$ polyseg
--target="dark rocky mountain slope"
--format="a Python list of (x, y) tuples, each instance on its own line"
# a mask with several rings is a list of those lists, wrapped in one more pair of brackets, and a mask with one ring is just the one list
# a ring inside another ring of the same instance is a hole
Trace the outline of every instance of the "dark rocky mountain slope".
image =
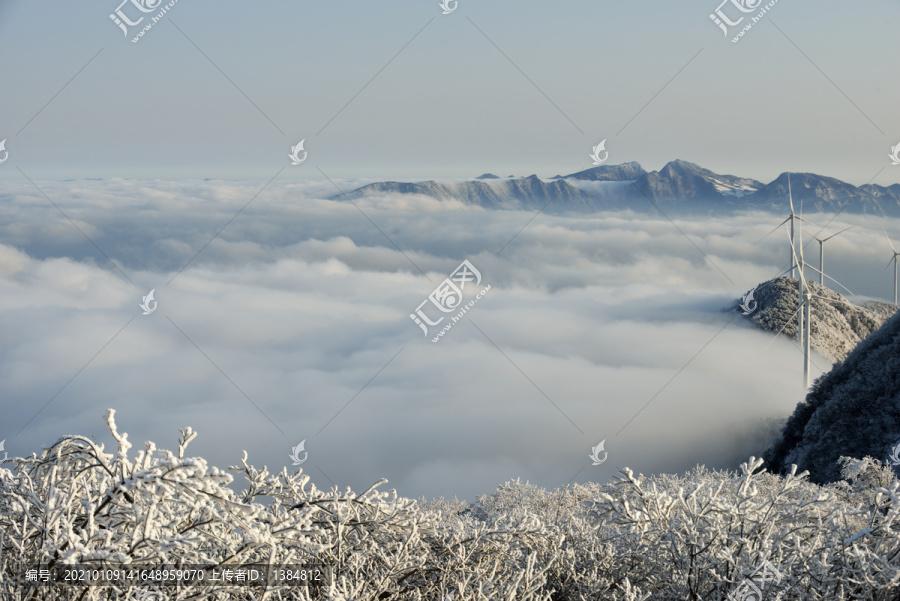
[(884, 325), (861, 342), (848, 356), (815, 382), (804, 401), (799, 404), (786, 423), (780, 438), (765, 454), (769, 469), (777, 473), (787, 472), (794, 463), (801, 470), (808, 470), (812, 481), (820, 484), (839, 480), (841, 476), (839, 458), (843, 456), (859, 459), (870, 457), (886, 461), (893, 447), (900, 438), (900, 314), (895, 314)]

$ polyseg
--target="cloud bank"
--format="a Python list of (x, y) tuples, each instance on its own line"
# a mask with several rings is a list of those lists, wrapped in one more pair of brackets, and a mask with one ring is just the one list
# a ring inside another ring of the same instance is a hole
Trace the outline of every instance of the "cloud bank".
[[(386, 476), (403, 496), (476, 496), (516, 477), (553, 489), (572, 481), (605, 481), (626, 465), (640, 472), (680, 471), (699, 463), (725, 468), (762, 452), (774, 427), (801, 399), (801, 355), (792, 342), (756, 331), (722, 308), (756, 284), (777, 275), (788, 257), (781, 231), (759, 242), (780, 216), (748, 214), (717, 220), (677, 220), (620, 212), (575, 218), (489, 210), (417, 197), (384, 197), (351, 203), (321, 200), (335, 190), (323, 183), (274, 183), (254, 198), (263, 183), (101, 180), (40, 183), (59, 210), (26, 184), (8, 186), (0, 201), (0, 411), (9, 455), (30, 454), (66, 433), (93, 434), (106, 442), (102, 415), (111, 406), (134, 445), (146, 440), (173, 446), (179, 428), (190, 425), (201, 433), (191, 450), (220, 466), (235, 464), (245, 448), (256, 465), (291, 469), (290, 448), (305, 439), (309, 459), (302, 465), (318, 485), (363, 488)], [(427, 339), (408, 316), (464, 258), (477, 267), (491, 290), (439, 343)], [(889, 296), (882, 246), (871, 231), (882, 223), (853, 216), (860, 226), (829, 242), (825, 255), (831, 273), (860, 294)], [(137, 305), (154, 288), (159, 309), (145, 317)], [(587, 455), (603, 439), (609, 460), (594, 467)], [(815, 356), (819, 369), (831, 368), (827, 358)]]

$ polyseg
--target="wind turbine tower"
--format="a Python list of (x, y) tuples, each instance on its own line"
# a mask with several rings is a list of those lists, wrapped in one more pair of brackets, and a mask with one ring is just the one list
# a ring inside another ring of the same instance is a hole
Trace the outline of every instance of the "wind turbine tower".
[[(793, 206), (790, 173), (788, 171), (789, 205), (790, 203), (791, 214), (789, 218), (791, 222), (790, 232), (791, 238), (791, 276), (794, 277), (794, 265), (799, 273), (798, 284), (798, 341), (803, 345), (804, 335), (804, 291), (805, 287), (802, 235), (802, 216), (798, 229), (800, 236), (800, 255), (798, 260), (796, 252), (794, 223), (795, 217)], [(806, 355), (805, 368), (807, 387), (808, 389), (808, 367), (809, 359), (807, 350)], [(808, 318), (806, 318), (806, 323), (809, 323)]]
[[(791, 185), (790, 172), (787, 173), (788, 179), (790, 215), (784, 222), (790, 221), (790, 228), (791, 244), (795, 244), (795, 223), (798, 219), (802, 220), (802, 217), (799, 217), (795, 214), (792, 200)], [(802, 265), (797, 264), (797, 258), (792, 249), (790, 258), (791, 270), (791, 278), (795, 278), (794, 265), (797, 265), (798, 270), (802, 270)], [(801, 245), (801, 261), (802, 259), (802, 243)]]
[[(801, 206), (801, 216), (794, 215), (790, 175), (788, 174), (788, 190), (791, 209), (791, 217), (781, 223), (783, 225), (791, 220), (789, 235), (791, 258), (791, 266), (797, 268), (798, 277), (798, 305), (797, 309), (798, 341), (802, 346), (804, 357), (804, 382), (807, 390), (810, 385), (811, 320), (811, 306), (813, 298), (818, 298), (825, 301), (838, 302), (834, 299), (814, 294), (805, 276), (806, 265), (803, 258), (802, 229), (802, 202)], [(852, 294), (845, 286), (830, 276), (825, 276)], [(900, 254), (894, 250), (895, 274), (897, 270), (897, 259)], [(799, 222), (796, 232), (792, 224), (795, 218)], [(793, 313), (781, 329), (783, 330), (793, 317)], [(822, 272), (811, 265), (807, 265), (811, 270)], [(820, 246), (820, 261), (824, 258)], [(799, 255), (797, 249), (799, 238)]]
[(885, 229), (884, 232), (886, 236), (891, 247), (893, 254), (892, 258), (885, 267), (885, 269), (889, 266), (892, 261), (894, 264), (894, 294), (893, 301), (895, 305), (897, 305), (898, 297), (898, 268), (897, 259), (900, 255), (893, 246), (892, 242)]
[(823, 239), (813, 236), (814, 239), (819, 243), (820, 255), (820, 265), (819, 269), (820, 281), (820, 285), (824, 285), (824, 243), (834, 237), (856, 226), (850, 226), (828, 237)]
[[(798, 341), (803, 346), (804, 360), (804, 380), (807, 390), (810, 385), (810, 362), (811, 340), (811, 306), (813, 297), (832, 302), (837, 302), (833, 299), (813, 294), (808, 281), (805, 279), (802, 243), (802, 223), (797, 230), (801, 241), (799, 258), (797, 255), (796, 246), (792, 240), (791, 245), (792, 257), (798, 266), (799, 281), (799, 300), (797, 312), (798, 316)], [(852, 294), (844, 285), (828, 276), (839, 285)], [(896, 259), (900, 254), (895, 251), (894, 259), (896, 268)], [(811, 269), (816, 270), (811, 265)]]
[[(800, 342), (803, 348), (804, 358), (804, 381), (806, 389), (810, 387), (810, 358), (811, 308), (812, 294), (804, 275), (802, 255), (802, 243), (800, 249), (801, 257), (797, 259), (796, 248), (792, 239), (791, 246), (792, 259), (796, 259), (796, 262), (799, 266), (799, 304), (797, 312), (798, 316), (798, 342)], [(803, 327), (805, 320), (806, 328)]]

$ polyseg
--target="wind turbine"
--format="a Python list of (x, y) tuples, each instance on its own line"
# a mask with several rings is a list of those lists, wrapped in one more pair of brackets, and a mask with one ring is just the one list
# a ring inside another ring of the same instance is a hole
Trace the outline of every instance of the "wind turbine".
[[(791, 243), (792, 247), (790, 260), (792, 265), (791, 272), (791, 277), (794, 278), (794, 269), (793, 265), (796, 264), (798, 271), (802, 274), (803, 267), (802, 222), (804, 221), (802, 217), (802, 198), (801, 201), (801, 211), (799, 216), (794, 213), (794, 209), (792, 197), (790, 171), (786, 174), (788, 179), (789, 197), (790, 215), (782, 224), (790, 220)], [(794, 222), (799, 221), (798, 229), (801, 233), (800, 261), (797, 263), (797, 257), (793, 250), (793, 246), (795, 243), (795, 231)]]
[[(813, 296), (804, 275), (802, 253), (802, 243), (800, 250), (800, 258), (797, 257), (796, 248), (793, 238), (791, 241), (792, 264), (798, 264), (799, 281), (799, 299), (796, 313), (798, 317), (798, 341), (802, 345), (804, 356), (804, 378), (805, 386), (808, 390), (810, 383), (810, 345), (811, 301)], [(807, 327), (803, 328), (805, 320)], [(790, 320), (781, 329), (783, 330)]]
[[(804, 356), (804, 380), (807, 390), (810, 385), (810, 356), (811, 334), (811, 303), (813, 298), (818, 298), (829, 301), (836, 300), (812, 293), (809, 283), (805, 277), (804, 271), (806, 267), (821, 272), (810, 265), (805, 264), (803, 256), (802, 225), (803, 219), (794, 215), (791, 193), (790, 176), (789, 178), (789, 199), (793, 217), (800, 221), (796, 233), (793, 227), (790, 228), (789, 233), (792, 272), (795, 266), (799, 274), (798, 285), (798, 306), (796, 311), (798, 322), (798, 341), (802, 345)], [(799, 236), (800, 242), (799, 257), (797, 253), (797, 246), (795, 240), (795, 233)], [(780, 335), (789, 322), (790, 317), (776, 335)], [(847, 288), (829, 276), (827, 276), (839, 285), (852, 294)], [(900, 255), (895, 250), (895, 268), (896, 266), (896, 257)], [(788, 221), (785, 220), (782, 225)]]
[(850, 226), (826, 238), (822, 239), (815, 236), (811, 236), (819, 243), (820, 255), (820, 266), (818, 271), (820, 278), (820, 285), (824, 285), (824, 277), (826, 277), (824, 273), (824, 243), (834, 237), (856, 226)]
[[(797, 311), (798, 323), (798, 342), (802, 342), (804, 338), (804, 318), (805, 294), (809, 294), (804, 277), (804, 266), (802, 232), (802, 222), (806, 220), (802, 219), (802, 198), (801, 202), (801, 217), (795, 214), (793, 205), (790, 172), (787, 172), (788, 184), (790, 216), (777, 227), (790, 221), (790, 260), (791, 278), (794, 277), (795, 267), (799, 274), (798, 283), (798, 307)], [(799, 259), (796, 251), (796, 238), (794, 224), (795, 220), (799, 222), (797, 230), (800, 240), (800, 252)], [(808, 386), (808, 351), (806, 358), (807, 388)]]
[[(804, 380), (807, 390), (810, 385), (810, 355), (811, 333), (811, 303), (813, 298), (818, 298), (822, 300), (834, 302), (834, 299), (812, 293), (809, 283), (805, 278), (804, 267), (812, 267), (804, 264), (802, 256), (802, 244), (800, 250), (800, 257), (797, 257), (795, 244), (791, 242), (792, 257), (796, 259), (796, 264), (800, 266), (798, 270), (799, 276), (799, 288), (800, 292), (797, 310), (795, 312), (798, 316), (798, 341), (802, 344), (804, 356)], [(776, 335), (780, 335), (789, 322), (790, 317)], [(894, 256), (900, 256), (899, 252)], [(844, 286), (837, 281), (838, 285)]]
[[(794, 216), (793, 209), (790, 173), (788, 173), (789, 202), (791, 207), (791, 213), (798, 222), (797, 235), (799, 239), (799, 259), (795, 251), (795, 234), (792, 221), (791, 232), (791, 270), (793, 275), (793, 266), (796, 265), (799, 274), (798, 283), (798, 341), (804, 340), (804, 331), (806, 340), (805, 345), (809, 346), (809, 319), (810, 305), (804, 299), (812, 296), (805, 280), (804, 271), (806, 267), (819, 272), (820, 279), (827, 277), (843, 288), (852, 295), (854, 294), (845, 286), (830, 276), (826, 276), (823, 272), (805, 263), (803, 252), (802, 222), (811, 223), (802, 218), (802, 200), (801, 198), (800, 216)], [(807, 348), (805, 366), (807, 389), (809, 385), (808, 373), (809, 365), (808, 350)], [(804, 328), (804, 319), (802, 309), (805, 303), (806, 309), (806, 332)], [(820, 246), (820, 262), (824, 258)], [(825, 297), (818, 296), (826, 300), (832, 300)]]
[(893, 255), (892, 259), (890, 260), (882, 271), (887, 268), (892, 261), (894, 264), (894, 304), (897, 305), (898, 295), (897, 293), (898, 289), (897, 285), (898, 279), (898, 274), (897, 257), (900, 255), (893, 246), (892, 242), (885, 229), (883, 228), (885, 234), (892, 249)]
[[(801, 209), (801, 214), (797, 215), (794, 210), (792, 199), (791, 188), (790, 172), (788, 172), (789, 201), (790, 213), (788, 217), (759, 240), (761, 241), (777, 230), (783, 225), (790, 222), (790, 240), (793, 246), (795, 239), (795, 222), (800, 222), (807, 221), (802, 218), (802, 206)], [(789, 260), (788, 265), (790, 266), (791, 276), (792, 280), (795, 276), (795, 270), (798, 266), (796, 256), (790, 248), (789, 251)]]
[(802, 235), (802, 224), (798, 229), (801, 241), (800, 248), (800, 254), (798, 258), (795, 241), (794, 219), (802, 223), (803, 219), (794, 213), (790, 177), (788, 172), (788, 188), (791, 213), (789, 217), (781, 223), (778, 227), (790, 221), (789, 235), (790, 253), (790, 260), (789, 264), (792, 277), (796, 268), (799, 273), (798, 284), (798, 307), (777, 333), (773, 339), (777, 338), (785, 328), (795, 314), (797, 315), (798, 341), (804, 346), (804, 379), (807, 390), (809, 387), (809, 330), (808, 326), (804, 335), (804, 320), (808, 325), (810, 321), (810, 308), (812, 296), (804, 276), (804, 269)]

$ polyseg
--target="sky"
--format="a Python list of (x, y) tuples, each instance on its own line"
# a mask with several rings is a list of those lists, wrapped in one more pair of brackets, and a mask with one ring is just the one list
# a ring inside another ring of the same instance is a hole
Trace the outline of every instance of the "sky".
[[(888, 155), (900, 139), (893, 43), (899, 8), (893, 3), (778, 3), (735, 44), (709, 18), (717, 3), (472, 3), (462, 0), (445, 16), (436, 2), (250, 4), (180, 0), (134, 44), (109, 17), (119, 8), (132, 21), (141, 15), (135, 4), (0, 1), (0, 39), (10, 59), (0, 63), (0, 141), (0, 364), (0, 438), (11, 456), (27, 455), (67, 434), (85, 434), (110, 444), (102, 417), (111, 406), (132, 443), (174, 448), (179, 429), (189, 425), (201, 433), (191, 450), (219, 467), (237, 463), (244, 448), (253, 464), (295, 470), (290, 450), (303, 440), (307, 456), (301, 466), (318, 486), (363, 489), (385, 476), (401, 495), (474, 498), (515, 477), (549, 488), (610, 479), (625, 465), (642, 473), (735, 466), (765, 448), (778, 424), (802, 399), (801, 356), (793, 343), (752, 329), (724, 307), (782, 270), (787, 248), (781, 234), (764, 237), (784, 217), (759, 213), (672, 221), (659, 214), (615, 212), (576, 218), (518, 211), (496, 211), (413, 196), (366, 197), (355, 204), (327, 200), (336, 193), (375, 180), (464, 179), (487, 173), (552, 176), (591, 167), (590, 148), (605, 138), (611, 164), (635, 160), (652, 170), (677, 157), (722, 172), (769, 181), (784, 171), (811, 171), (858, 184), (900, 182)], [(880, 228), (900, 240), (900, 223), (843, 214), (829, 224), (830, 232), (856, 225), (827, 244), (828, 272), (864, 299), (891, 297), (890, 252)], [(491, 285), (465, 317), (435, 343), (409, 317), (465, 259), (483, 276), (464, 296)], [(303, 139), (307, 159), (293, 166), (288, 154)], [(606, 460), (595, 466), (588, 455), (603, 441)], [(814, 377), (831, 367), (828, 358), (814, 356)], [(151, 289), (156, 303), (148, 315), (139, 305)], [(721, 10), (733, 20), (740, 13), (731, 2)]]
[[(884, 170), (890, 148), (900, 142), (893, 44), (900, 8), (889, 0), (873, 0), (862, 7), (842, 1), (779, 2), (735, 44), (711, 20), (717, 1), (619, 3), (586, 1), (540, 4), (504, 1), (478, 3), (461, 0), (451, 14), (443, 15), (437, 0), (376, 2), (271, 2), (258, 5), (232, 1), (180, 0), (135, 44), (109, 18), (120, 3), (113, 1), (83, 5), (2, 0), (0, 34), (8, 59), (0, 63), (0, 132), (12, 157), (0, 177), (9, 177), (16, 166), (34, 177), (271, 178), (280, 170), (291, 147), (303, 139), (310, 158), (303, 168), (279, 174), (282, 179), (364, 178), (381, 179), (470, 178), (485, 172), (549, 177), (590, 167), (590, 148), (606, 138), (611, 164), (636, 160), (651, 171), (674, 159), (690, 160), (715, 171), (770, 181), (783, 171), (812, 171), (854, 183), (898, 183), (897, 171)], [(129, 1), (120, 10), (134, 22), (141, 14)], [(741, 13), (730, 2), (720, 10), (734, 22)]]

